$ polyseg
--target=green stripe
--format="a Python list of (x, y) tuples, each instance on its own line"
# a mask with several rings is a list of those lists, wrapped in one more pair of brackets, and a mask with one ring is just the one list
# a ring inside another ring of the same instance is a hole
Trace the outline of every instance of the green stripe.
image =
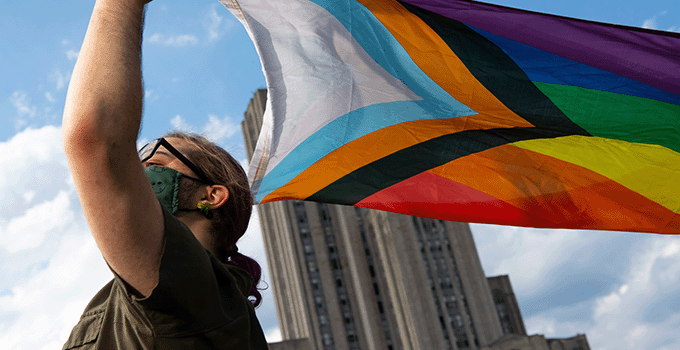
[(592, 135), (631, 142), (660, 145), (680, 153), (680, 106), (651, 99), (571, 86), (534, 82), (541, 92), (550, 98), (556, 106), (560, 109), (574, 122)]
[(398, 1), (402, 6), (418, 17), (440, 36), (443, 40), (477, 80), (502, 103), (512, 111), (539, 129), (546, 129), (552, 132), (561, 132), (563, 136), (570, 135), (581, 135), (588, 136), (585, 131), (571, 120), (543, 94), (536, 87), (519, 65), (497, 45), (463, 23), (458, 21), (404, 2)]

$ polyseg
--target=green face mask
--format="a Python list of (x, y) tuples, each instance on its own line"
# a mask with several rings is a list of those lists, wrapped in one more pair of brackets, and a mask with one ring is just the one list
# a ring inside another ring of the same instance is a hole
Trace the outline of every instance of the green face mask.
[(161, 204), (173, 214), (179, 211), (186, 211), (201, 210), (199, 209), (179, 209), (179, 193), (180, 181), (182, 177), (203, 183), (204, 181), (183, 174), (171, 168), (152, 166), (144, 169), (155, 193)]

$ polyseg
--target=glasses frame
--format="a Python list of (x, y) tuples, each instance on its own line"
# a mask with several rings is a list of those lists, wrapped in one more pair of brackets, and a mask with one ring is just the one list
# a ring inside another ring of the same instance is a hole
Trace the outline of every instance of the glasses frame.
[[(152, 158), (158, 150), (161, 145), (194, 172), (198, 177), (201, 181), (211, 186), (214, 185), (214, 182), (210, 181), (204, 172), (197, 166), (171, 145), (168, 141), (162, 137), (153, 140), (145, 145), (139, 149), (138, 153), (140, 160), (142, 164)], [(141, 153), (154, 142), (155, 142), (151, 151), (148, 156), (142, 158)]]

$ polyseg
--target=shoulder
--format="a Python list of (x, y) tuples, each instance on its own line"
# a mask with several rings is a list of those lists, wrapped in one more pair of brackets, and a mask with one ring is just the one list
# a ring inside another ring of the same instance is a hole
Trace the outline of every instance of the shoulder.
[(72, 330), (62, 349), (86, 349), (95, 348), (103, 344), (108, 344), (120, 347), (126, 344), (140, 344), (142, 348), (152, 345), (152, 331), (143, 314), (132, 303), (120, 278), (116, 277), (102, 288), (89, 302), (79, 320)]

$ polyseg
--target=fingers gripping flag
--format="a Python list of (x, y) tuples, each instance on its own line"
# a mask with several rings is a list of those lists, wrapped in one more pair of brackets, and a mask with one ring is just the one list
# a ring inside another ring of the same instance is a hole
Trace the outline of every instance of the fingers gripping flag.
[(237, 0), (220, 0), (242, 22), (253, 40), (263, 65), (269, 93), (262, 130), (249, 172), (254, 196), (261, 203), (291, 198), (343, 204), (447, 220), (538, 227), (680, 233), (680, 34), (598, 23), (461, 0)]

